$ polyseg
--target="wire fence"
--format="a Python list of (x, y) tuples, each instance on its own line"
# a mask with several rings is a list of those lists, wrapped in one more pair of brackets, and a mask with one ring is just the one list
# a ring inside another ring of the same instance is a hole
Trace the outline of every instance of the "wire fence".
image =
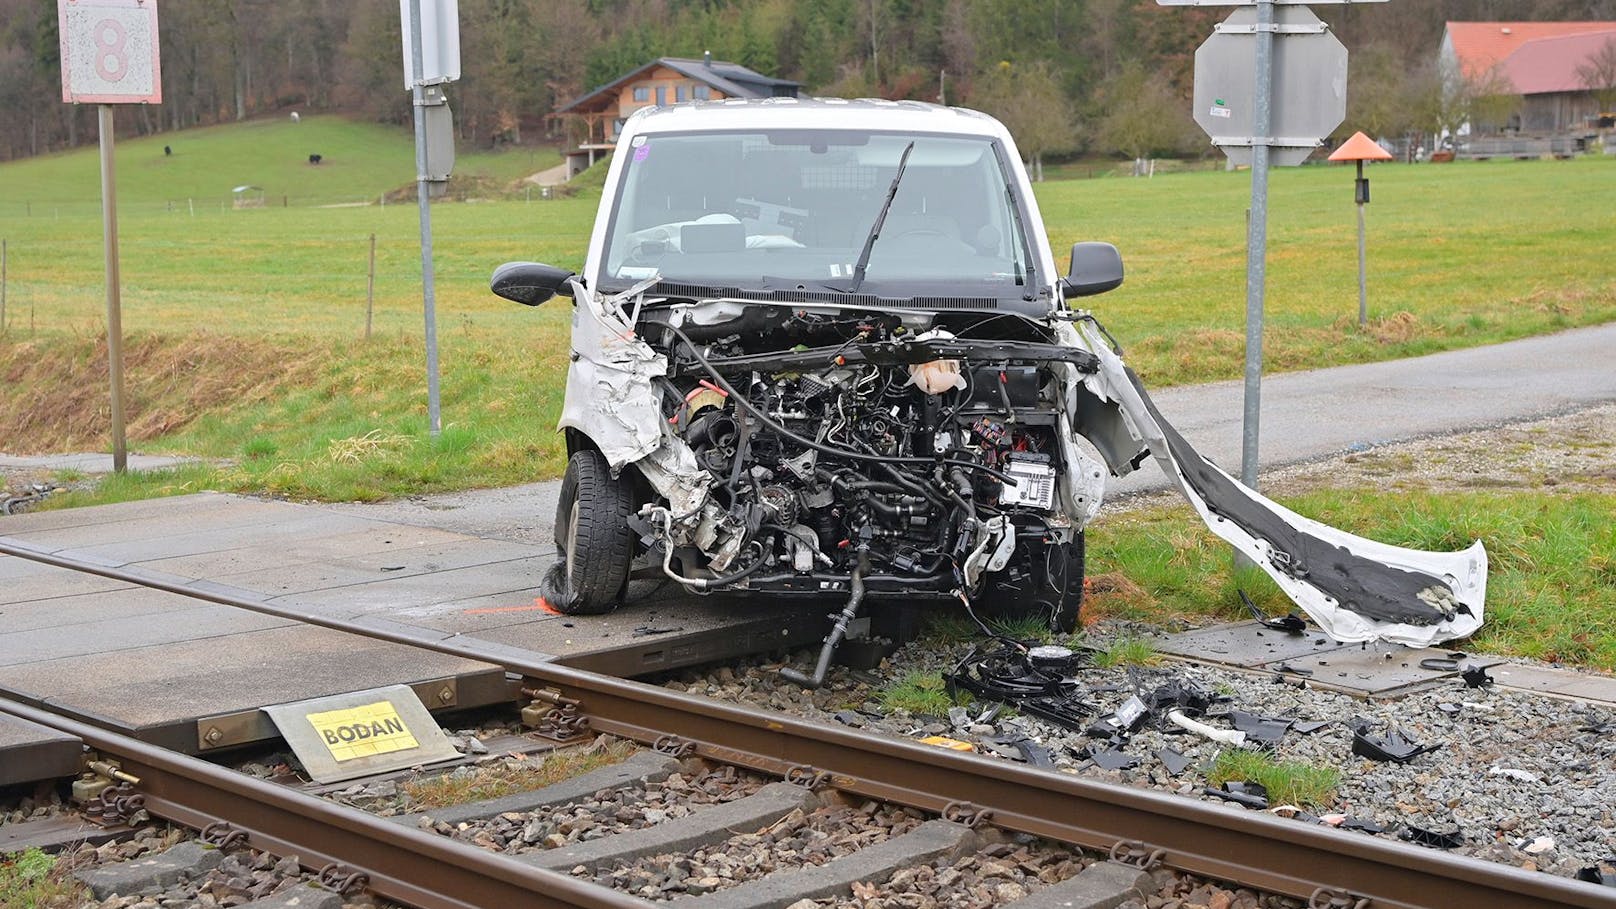
[[(118, 200), (119, 215), (154, 215), (163, 214), (195, 217), (280, 208), (331, 209), (378, 207), (383, 208), (398, 205), (417, 205), (413, 186), (408, 193), (393, 192), (364, 196), (300, 196), (288, 194), (269, 194), (254, 198), (213, 195), (160, 200)], [(90, 217), (99, 217), (101, 209), (100, 199), (38, 200), (20, 199), (13, 197), (0, 200), (0, 220), (56, 219)], [(473, 190), (458, 192), (452, 190), (432, 201), (462, 202), (483, 199), (536, 203), (567, 196), (566, 191), (538, 185), (530, 185), (516, 192), (480, 193)]]
[[(283, 240), (271, 239), (247, 243), (199, 238), (124, 234), (120, 239), (125, 310), (198, 310), (182, 316), (188, 324), (228, 329), (226, 323), (267, 331), (353, 331), (368, 340), (373, 332), (416, 324), (421, 272), (418, 246), (406, 241), (379, 242), (377, 233), (361, 231), (317, 238), (318, 258), (285, 257)], [(98, 229), (42, 238), (0, 230), (0, 340), (28, 340), (49, 332), (82, 329), (85, 320), (101, 320), (103, 240)], [(456, 260), (438, 262), (438, 286), (485, 287), (488, 262)]]

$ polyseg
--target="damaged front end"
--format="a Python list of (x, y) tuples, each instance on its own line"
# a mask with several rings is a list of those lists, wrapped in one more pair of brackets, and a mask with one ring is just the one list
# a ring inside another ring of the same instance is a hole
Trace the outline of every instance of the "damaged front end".
[(620, 295), (592, 295), (575, 283), (575, 355), (562, 424), (588, 433), (616, 470), (633, 465), (657, 495), (628, 520), (668, 577), (691, 590), (851, 596), (945, 597), (970, 603), (1016, 601), (1069, 631), (1081, 599), (1083, 529), (1099, 510), (1105, 470), (1076, 440), (1086, 438), (1120, 477), (1152, 454), (1213, 530), (1267, 572), (1332, 638), (1345, 641), (1385, 640), (1417, 646), (1470, 634), (1481, 624), (1487, 557), (1479, 542), (1461, 553), (1432, 553), (1379, 544), (1306, 519), (1241, 486), (1200, 454), (1166, 422), (1091, 317), (1051, 320), (816, 307), (716, 296), (650, 279)]
[[(1064, 392), (1097, 367), (1094, 354), (1063, 343), (1029, 320), (1004, 320), (991, 331), (971, 328), (981, 314), (948, 317), (857, 309), (832, 310), (694, 295), (636, 300), (579, 297), (579, 317), (602, 327), (602, 351), (633, 350), (591, 357), (589, 346), (578, 345), (568, 400), (589, 405), (564, 412), (563, 423), (609, 437), (601, 448), (619, 469), (632, 463), (658, 495), (629, 520), (669, 577), (692, 591), (749, 591), (783, 595), (849, 595), (856, 586), (870, 596), (1014, 599), (1068, 631), (1075, 622), (1082, 578), (1081, 530), (1096, 512), (1103, 489), (1103, 468), (1077, 447)], [(620, 331), (623, 309), (640, 308), (633, 336)]]

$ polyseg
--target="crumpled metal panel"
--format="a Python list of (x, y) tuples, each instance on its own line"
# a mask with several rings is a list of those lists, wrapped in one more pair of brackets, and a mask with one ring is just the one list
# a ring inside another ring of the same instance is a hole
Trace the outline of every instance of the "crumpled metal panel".
[(1198, 453), (1157, 413), (1136, 377), (1108, 347), (1083, 327), (1090, 348), (1101, 360), (1097, 376), (1163, 468), (1214, 533), (1251, 559), (1334, 640), (1353, 643), (1383, 640), (1418, 647), (1470, 635), (1482, 625), (1488, 560), (1481, 541), (1460, 552), (1429, 552), (1374, 542), (1303, 517), (1243, 486)]

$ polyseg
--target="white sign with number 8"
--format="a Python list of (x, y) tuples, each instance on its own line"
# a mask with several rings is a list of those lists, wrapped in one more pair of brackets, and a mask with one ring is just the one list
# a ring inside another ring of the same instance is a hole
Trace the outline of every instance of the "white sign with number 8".
[(58, 0), (61, 57), (64, 101), (80, 103), (161, 103), (161, 88), (156, 0)]

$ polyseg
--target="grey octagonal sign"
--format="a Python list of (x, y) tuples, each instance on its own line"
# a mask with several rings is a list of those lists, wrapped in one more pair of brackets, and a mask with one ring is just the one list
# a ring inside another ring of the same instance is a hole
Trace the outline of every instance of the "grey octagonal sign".
[[(1304, 6), (1276, 6), (1273, 68), (1270, 163), (1279, 166), (1299, 164), (1345, 119), (1348, 51), (1320, 19)], [(1242, 8), (1233, 12), (1195, 52), (1193, 119), (1236, 164), (1251, 164), (1255, 92), (1256, 8)]]

